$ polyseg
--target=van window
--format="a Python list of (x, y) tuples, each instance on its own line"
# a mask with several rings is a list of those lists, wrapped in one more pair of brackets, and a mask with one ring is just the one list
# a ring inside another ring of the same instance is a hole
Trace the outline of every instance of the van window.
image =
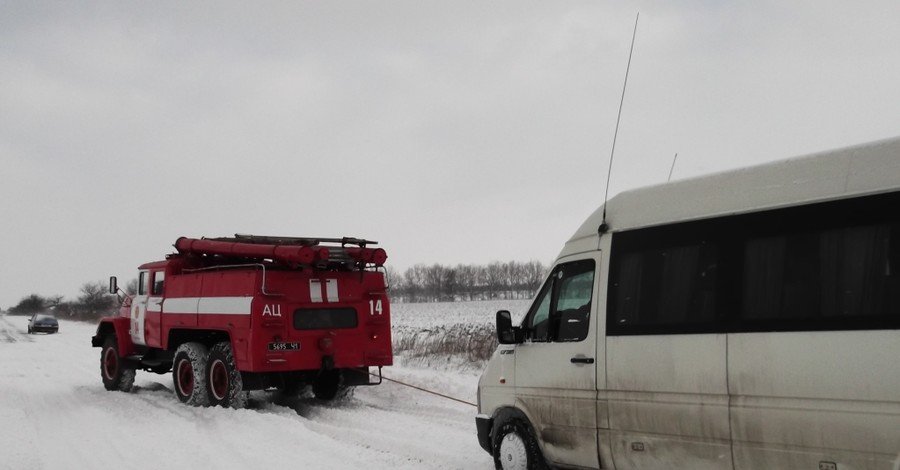
[(637, 229), (612, 234), (607, 313), (607, 335), (625, 335), (881, 329), (900, 329), (900, 211), (900, 192), (894, 192)]
[(749, 240), (745, 246), (742, 305), (742, 318), (749, 320), (780, 319), (785, 320), (824, 317), (879, 315), (889, 314), (892, 301), (891, 267), (890, 256), (892, 231), (890, 226), (880, 225), (827, 230)]
[(617, 325), (649, 327), (668, 325), (694, 324), (712, 321), (715, 316), (715, 290), (717, 265), (716, 246), (710, 243), (701, 242), (693, 245), (668, 247), (652, 247), (645, 250), (623, 254), (616, 273), (617, 304), (614, 313)]
[(549, 326), (550, 312), (551, 294), (553, 282), (548, 282), (544, 287), (538, 297), (539, 301), (535, 305), (534, 310), (527, 320), (529, 323), (529, 329), (531, 332), (531, 339), (537, 341), (549, 341)]
[(542, 342), (564, 342), (581, 341), (586, 338), (589, 328), (590, 313), (594, 280), (595, 264), (593, 260), (582, 260), (559, 265), (553, 270), (523, 322), (528, 340)]

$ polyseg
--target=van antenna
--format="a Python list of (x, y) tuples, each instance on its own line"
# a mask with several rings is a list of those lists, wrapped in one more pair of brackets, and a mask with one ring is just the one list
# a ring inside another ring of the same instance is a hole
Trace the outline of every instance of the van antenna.
[(668, 176), (667, 183), (671, 181), (671, 179), (675, 166), (677, 159), (678, 153), (676, 152), (674, 156), (672, 166), (671, 164), (670, 172)]
[(636, 16), (633, 34), (625, 76), (616, 123), (609, 162), (606, 188), (604, 198), (602, 221), (598, 231), (604, 234), (609, 228), (606, 222), (606, 217), (608, 197), (614, 153), (624, 100), (628, 77), (633, 53), (637, 27), (639, 18), (639, 11)]

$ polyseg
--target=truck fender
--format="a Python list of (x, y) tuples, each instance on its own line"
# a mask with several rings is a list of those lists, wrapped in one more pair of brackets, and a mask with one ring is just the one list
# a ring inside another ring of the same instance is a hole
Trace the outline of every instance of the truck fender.
[(92, 347), (102, 347), (107, 336), (114, 333), (117, 339), (118, 347), (121, 356), (125, 357), (135, 353), (135, 349), (129, 332), (130, 326), (130, 318), (120, 317), (110, 317), (101, 319), (97, 329), (96, 334), (92, 338)]

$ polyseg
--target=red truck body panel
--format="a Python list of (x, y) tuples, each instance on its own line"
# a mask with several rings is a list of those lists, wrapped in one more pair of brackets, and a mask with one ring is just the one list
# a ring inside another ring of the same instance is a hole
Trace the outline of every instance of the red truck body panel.
[[(237, 370), (248, 373), (315, 371), (326, 365), (338, 369), (392, 366), (390, 310), (384, 273), (378, 269), (388, 257), (384, 250), (365, 247), (368, 241), (344, 238), (340, 246), (322, 246), (319, 239), (254, 237), (250, 239), (177, 239), (175, 246), (178, 251), (165, 260), (140, 265), (138, 293), (123, 303), (119, 317), (104, 319), (98, 329), (98, 337), (111, 326), (117, 335), (122, 356), (175, 350), (184, 341), (203, 341), (204, 335), (231, 340)], [(344, 247), (348, 240), (357, 247)]]

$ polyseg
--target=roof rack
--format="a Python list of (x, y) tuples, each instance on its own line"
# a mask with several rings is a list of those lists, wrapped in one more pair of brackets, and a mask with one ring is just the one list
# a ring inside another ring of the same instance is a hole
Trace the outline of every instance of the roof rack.
[(286, 245), (315, 246), (326, 243), (340, 244), (342, 247), (348, 245), (355, 245), (363, 248), (369, 245), (375, 245), (379, 242), (353, 237), (332, 238), (318, 237), (295, 237), (273, 236), (267, 236), (247, 234), (235, 234), (234, 237), (204, 238), (209, 240), (261, 244)]

